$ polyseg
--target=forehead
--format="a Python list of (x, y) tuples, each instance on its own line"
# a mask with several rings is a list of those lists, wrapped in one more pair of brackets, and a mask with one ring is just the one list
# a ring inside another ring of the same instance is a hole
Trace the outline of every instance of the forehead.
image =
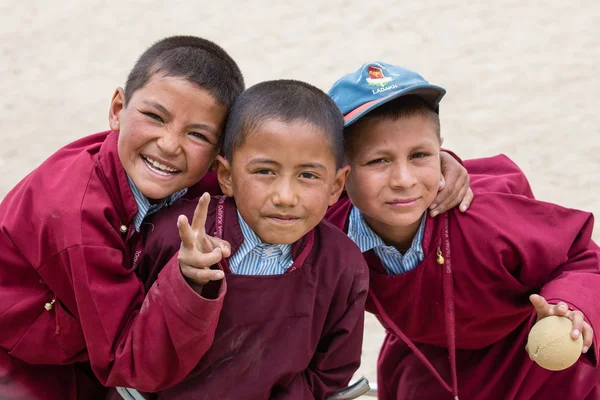
[(197, 107), (202, 110), (209, 109), (219, 109), (223, 112), (227, 112), (227, 108), (223, 105), (207, 90), (190, 81), (180, 77), (165, 76), (159, 73), (151, 76), (145, 85), (135, 91), (131, 97), (132, 101), (147, 101), (149, 100), (161, 103), (171, 103), (175, 106), (186, 106)]
[(438, 136), (436, 127), (433, 121), (427, 116), (420, 114), (415, 114), (396, 118), (386, 117), (367, 118), (363, 121), (359, 121), (355, 126), (351, 128), (347, 140), (347, 145), (356, 150), (356, 145), (371, 147), (381, 145), (385, 145), (391, 142), (395, 144), (400, 144), (409, 142), (437, 140)]
[(262, 155), (283, 161), (296, 161), (300, 159), (312, 159), (335, 163), (335, 157), (329, 137), (322, 129), (308, 122), (302, 121), (287, 122), (274, 119), (269, 119), (252, 128), (247, 132), (241, 146), (234, 151), (234, 155), (239, 152), (253, 152), (258, 156)]

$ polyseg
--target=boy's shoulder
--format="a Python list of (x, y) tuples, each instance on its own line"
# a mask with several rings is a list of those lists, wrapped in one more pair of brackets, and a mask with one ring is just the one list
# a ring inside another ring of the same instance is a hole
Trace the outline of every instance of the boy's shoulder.
[(588, 224), (593, 218), (591, 213), (579, 210), (567, 208), (556, 204), (538, 200), (519, 194), (499, 192), (483, 192), (476, 195), (469, 209), (464, 214), (456, 208), (448, 211), (451, 218), (455, 220), (454, 224), (464, 237), (476, 237), (479, 242), (492, 244), (509, 243), (525, 245), (540, 240), (545, 237), (560, 241), (562, 236), (572, 230), (577, 230)]
[[(103, 229), (107, 224), (107, 219), (111, 219), (118, 230), (126, 218), (118, 218), (115, 203), (119, 201), (127, 201), (122, 190), (122, 182), (118, 182), (115, 171), (120, 165), (113, 165), (110, 170), (100, 171), (97, 156), (109, 140), (113, 140), (111, 151), (103, 151), (112, 157), (111, 164), (118, 162), (116, 139), (116, 133), (104, 132), (84, 137), (66, 145), (54, 153), (16, 185), (5, 197), (0, 207), (0, 217), (3, 227), (17, 238), (27, 236), (31, 239), (38, 236), (47, 236), (55, 243), (57, 252), (63, 248), (81, 243), (87, 233), (84, 226), (90, 225)], [(135, 210), (135, 200), (132, 195), (128, 205)], [(33, 225), (24, 221), (37, 221)], [(99, 238), (94, 235), (94, 241)]]
[(333, 223), (324, 218), (315, 229), (319, 247), (342, 262), (356, 263), (360, 261), (364, 260), (362, 253), (357, 245), (340, 229)]
[(509, 193), (526, 196), (533, 199), (534, 197), (530, 184), (525, 174), (517, 164), (503, 153), (495, 156), (483, 158), (464, 160), (464, 166), (469, 174), (471, 187), (475, 194), (487, 192), (492, 192)]

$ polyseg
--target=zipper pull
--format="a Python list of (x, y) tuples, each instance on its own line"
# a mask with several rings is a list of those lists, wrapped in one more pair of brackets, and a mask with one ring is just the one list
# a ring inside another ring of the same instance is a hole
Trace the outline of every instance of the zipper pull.
[(45, 305), (44, 307), (46, 311), (51, 311), (53, 308), (54, 304), (56, 300), (56, 298), (55, 298), (50, 301), (52, 302), (45, 303)]
[(436, 254), (437, 256), (437, 263), (441, 265), (443, 265), (445, 261), (440, 248), (438, 247)]

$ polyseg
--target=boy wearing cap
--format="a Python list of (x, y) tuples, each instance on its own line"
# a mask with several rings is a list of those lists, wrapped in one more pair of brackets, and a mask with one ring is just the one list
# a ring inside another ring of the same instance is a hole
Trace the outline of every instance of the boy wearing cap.
[[(592, 239), (593, 215), (534, 200), (525, 179), (514, 180), (506, 174), (501, 180), (480, 179), (472, 184), (477, 197), (465, 215), (452, 209), (434, 218), (425, 213), (435, 196), (439, 173), (440, 129), (437, 105), (446, 91), (430, 84), (413, 71), (383, 63), (371, 63), (340, 79), (329, 92), (345, 116), (346, 160), (351, 169), (346, 185), (348, 195), (329, 210), (327, 218), (348, 234), (361, 249), (370, 269), (370, 293), (366, 308), (376, 315), (388, 332), (378, 362), (379, 398), (384, 399), (555, 399), (600, 399), (597, 335), (592, 327), (600, 325), (600, 256)], [(559, 372), (544, 370), (530, 360), (525, 349), (528, 333), (535, 321), (555, 313), (573, 320), (572, 338), (583, 335), (585, 353), (573, 367)], [(476, 170), (514, 170), (506, 156), (472, 162)]]
[[(114, 92), (109, 111), (110, 131), (85, 137), (60, 149), (26, 177), (0, 203), (0, 398), (55, 399), (89, 399), (101, 396), (103, 391), (97, 380), (106, 385), (129, 385), (147, 390), (159, 390), (179, 382), (191, 371), (212, 341), (216, 324), (212, 318), (221, 308), (222, 296), (211, 299), (197, 295), (186, 282), (178, 265), (165, 269), (155, 286), (146, 293), (134, 271), (139, 252), (135, 247), (139, 230), (147, 216), (169, 206), (200, 180), (213, 162), (229, 106), (244, 87), (243, 78), (235, 62), (216, 44), (198, 37), (178, 36), (161, 40), (145, 51), (129, 74), (125, 89), (119, 88)], [(219, 280), (218, 274), (208, 268), (221, 257), (221, 250), (207, 253), (195, 272)]]

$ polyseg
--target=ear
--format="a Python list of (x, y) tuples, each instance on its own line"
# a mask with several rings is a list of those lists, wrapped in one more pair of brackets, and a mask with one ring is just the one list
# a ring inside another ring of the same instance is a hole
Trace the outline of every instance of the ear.
[(121, 112), (125, 107), (125, 97), (123, 89), (119, 86), (115, 91), (112, 98), (111, 103), (109, 110), (109, 125), (111, 130), (116, 131), (120, 131), (120, 116)]
[(233, 189), (233, 185), (231, 171), (231, 166), (228, 160), (221, 155), (217, 155), (215, 161), (216, 165), (218, 182), (222, 192), (229, 197), (233, 197), (234, 193)]
[(331, 206), (337, 202), (344, 188), (345, 182), (349, 174), (351, 167), (347, 165), (337, 171), (335, 179), (329, 199), (328, 205)]

